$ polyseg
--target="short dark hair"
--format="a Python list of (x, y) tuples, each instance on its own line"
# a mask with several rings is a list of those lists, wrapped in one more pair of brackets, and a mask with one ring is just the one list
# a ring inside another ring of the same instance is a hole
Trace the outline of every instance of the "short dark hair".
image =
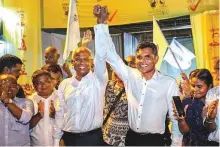
[(16, 64), (21, 64), (22, 65), (23, 64), (21, 60), (21, 59), (14, 55), (8, 54), (6, 54), (0, 58), (0, 73), (2, 73), (3, 72), (5, 67), (8, 67), (10, 70), (11, 68), (16, 66)]
[(213, 86), (213, 78), (209, 70), (207, 69), (200, 69), (198, 73), (197, 74), (197, 78), (200, 80), (204, 81), (207, 85), (207, 86), (212, 88)]
[(61, 73), (61, 74), (63, 78), (63, 75), (62, 70), (58, 64), (47, 64), (45, 65), (40, 69), (45, 70), (49, 72), (58, 73), (58, 72)]
[(137, 47), (136, 53), (140, 51), (139, 50), (146, 48), (151, 48), (152, 50), (154, 55), (157, 56), (158, 56), (158, 52), (157, 47), (153, 42), (150, 42), (145, 40), (140, 43), (139, 44)]
[(40, 70), (36, 70), (32, 75), (32, 82), (34, 86), (35, 83), (37, 78), (44, 75), (49, 77), (51, 79), (50, 73), (49, 72), (45, 70), (39, 69)]
[(191, 79), (197, 76), (197, 73), (201, 70), (197, 69), (194, 69), (196, 70), (191, 71), (189, 75), (189, 79)]

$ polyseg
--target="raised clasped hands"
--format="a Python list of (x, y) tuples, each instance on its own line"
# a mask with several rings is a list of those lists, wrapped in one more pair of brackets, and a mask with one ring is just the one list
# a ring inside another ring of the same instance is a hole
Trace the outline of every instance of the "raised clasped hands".
[(97, 17), (97, 23), (100, 24), (106, 24), (107, 22), (107, 21), (109, 14), (107, 6), (100, 7), (102, 6), (98, 5), (95, 5), (93, 11), (94, 16)]

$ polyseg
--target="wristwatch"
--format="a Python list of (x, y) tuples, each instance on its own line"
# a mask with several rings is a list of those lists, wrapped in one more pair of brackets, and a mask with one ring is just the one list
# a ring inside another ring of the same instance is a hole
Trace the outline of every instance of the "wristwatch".
[(4, 101), (4, 105), (10, 104), (13, 103), (13, 100), (9, 98), (9, 99), (6, 100), (8, 101)]
[(10, 104), (14, 102), (12, 101), (14, 100), (10, 99), (8, 100), (8, 104)]

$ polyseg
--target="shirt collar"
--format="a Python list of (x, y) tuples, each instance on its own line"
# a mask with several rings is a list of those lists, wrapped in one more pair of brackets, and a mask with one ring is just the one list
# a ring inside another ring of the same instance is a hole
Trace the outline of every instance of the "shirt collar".
[(152, 78), (152, 79), (157, 80), (159, 77), (159, 71), (156, 70)]
[(20, 98), (16, 97), (12, 100), (16, 102), (17, 102), (21, 99), (26, 99), (24, 98)]
[(41, 96), (37, 94), (35, 94), (39, 97), (41, 98), (39, 99), (45, 100), (49, 100), (53, 98), (56, 93), (56, 89), (54, 89), (52, 93), (48, 98), (44, 98)]
[[(74, 86), (78, 86), (78, 85), (80, 81), (79, 81), (75, 78), (76, 74), (75, 73), (73, 77), (72, 75), (72, 85)], [(80, 80), (83, 81), (90, 78), (92, 75), (92, 71), (91, 71)]]
[[(155, 72), (152, 77), (152, 78), (148, 80), (150, 80), (155, 79), (153, 80), (157, 80), (159, 77), (160, 72), (156, 70), (155, 71)], [(143, 77), (142, 75), (142, 79), (145, 80), (147, 80)]]

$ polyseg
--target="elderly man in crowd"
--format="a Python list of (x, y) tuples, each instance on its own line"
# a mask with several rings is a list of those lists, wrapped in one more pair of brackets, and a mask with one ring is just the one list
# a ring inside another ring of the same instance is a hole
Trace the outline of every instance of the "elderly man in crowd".
[(26, 146), (30, 145), (29, 130), (29, 122), (33, 114), (32, 112), (33, 110), (33, 104), (31, 100), (22, 98), (17, 98), (16, 95), (18, 91), (19, 87), (19, 86), (15, 77), (11, 75), (6, 75), (2, 74), (0, 77), (0, 121), (0, 146)]

